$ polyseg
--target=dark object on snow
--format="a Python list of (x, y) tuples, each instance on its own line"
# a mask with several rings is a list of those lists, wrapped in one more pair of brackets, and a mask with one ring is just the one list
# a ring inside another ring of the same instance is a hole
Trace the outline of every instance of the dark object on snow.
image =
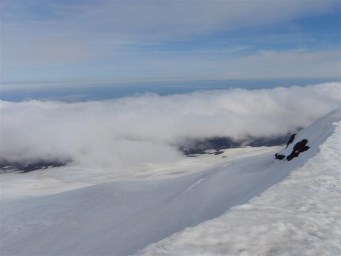
[(286, 147), (288, 147), (288, 145), (292, 143), (294, 141), (296, 134), (297, 133), (295, 133), (291, 135), (287, 143)]
[(294, 145), (293, 150), (294, 151), (298, 151), (302, 152), (307, 150), (308, 148), (309, 150), (309, 147), (305, 145), (309, 142), (308, 141), (307, 139), (304, 139)]
[(276, 153), (275, 156), (275, 158), (279, 160), (283, 160), (285, 157), (285, 155), (280, 154)]
[(288, 155), (286, 159), (289, 161), (291, 161), (294, 157), (298, 157), (301, 152), (307, 151), (310, 147), (306, 145), (308, 142), (308, 140), (306, 139), (304, 139), (299, 142), (297, 142), (294, 146), (292, 151), (290, 155)]

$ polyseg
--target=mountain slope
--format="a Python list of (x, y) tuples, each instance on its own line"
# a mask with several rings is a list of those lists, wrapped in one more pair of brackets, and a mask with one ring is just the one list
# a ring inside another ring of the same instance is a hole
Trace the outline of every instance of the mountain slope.
[(192, 228), (188, 228), (144, 249), (139, 255), (152, 256), (168, 256), (172, 255), (183, 256), (191, 255), (230, 256), (238, 255), (255, 256), (274, 255), (278, 256), (293, 255), (307, 255), (318, 256), (341, 255), (341, 206), (340, 202), (341, 194), (341, 122), (338, 122), (336, 130), (319, 148), (319, 152), (301, 167), (295, 170), (284, 181), (273, 186), (259, 196), (252, 199), (247, 203), (233, 208), (226, 213), (219, 217), (202, 223)]
[(298, 133), (297, 138), (308, 138), (310, 149), (291, 161), (276, 161), (271, 153), (242, 159), (228, 165), (185, 176), (171, 179), (148, 181), (114, 182), (70, 191), (54, 195), (31, 198), (6, 200), (2, 200), (1, 225), (1, 251), (3, 255), (126, 255), (134, 253), (151, 243), (156, 242), (186, 227), (194, 226), (206, 220), (217, 217), (233, 206), (244, 203), (279, 181), (283, 180), (291, 171), (303, 165), (306, 161), (317, 153), (320, 145), (334, 130), (333, 122), (340, 120), (340, 110), (336, 110), (320, 120)]

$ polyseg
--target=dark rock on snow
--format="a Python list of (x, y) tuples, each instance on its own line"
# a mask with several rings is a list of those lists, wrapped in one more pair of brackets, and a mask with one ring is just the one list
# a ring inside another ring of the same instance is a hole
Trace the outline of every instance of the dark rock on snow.
[(276, 153), (275, 156), (275, 158), (281, 160), (285, 158), (285, 155), (280, 154)]
[(290, 155), (288, 155), (286, 159), (289, 161), (293, 159), (294, 157), (298, 157), (301, 152), (307, 151), (310, 147), (306, 145), (308, 142), (308, 140), (306, 139), (304, 139), (299, 142), (297, 142), (294, 146), (292, 151)]
[(291, 135), (287, 143), (286, 147), (288, 147), (288, 145), (289, 145), (294, 141), (296, 134), (297, 133), (295, 133)]
[[(298, 157), (301, 152), (307, 151), (307, 150), (311, 147), (307, 146), (308, 140), (306, 139), (302, 139), (301, 141), (297, 142), (294, 146), (292, 151), (290, 154), (290, 155), (285, 156), (284, 154), (280, 154), (276, 153), (275, 156), (275, 158), (279, 160), (284, 160), (282, 159), (286, 158), (286, 160), (291, 161), (293, 158)], [(289, 139), (286, 146), (287, 147), (293, 142), (294, 142), (296, 134), (292, 134)]]

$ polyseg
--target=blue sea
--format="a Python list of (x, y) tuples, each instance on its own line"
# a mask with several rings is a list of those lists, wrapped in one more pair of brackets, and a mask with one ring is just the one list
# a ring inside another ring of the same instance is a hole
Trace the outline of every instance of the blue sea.
[(61, 86), (53, 86), (42, 84), (36, 87), (26, 86), (23, 85), (19, 88), (13, 89), (8, 85), (0, 90), (0, 100), (10, 101), (41, 100), (56, 100), (69, 102), (95, 100), (114, 99), (125, 97), (142, 95), (148, 93), (153, 93), (162, 96), (176, 94), (184, 94), (204, 90), (221, 90), (234, 88), (251, 89), (262, 89), (278, 87), (304, 86), (321, 83), (338, 81), (340, 79), (281, 79), (261, 80), (210, 80), (200, 81), (168, 82), (131, 83), (101, 84), (90, 84), (83, 85), (79, 84), (75, 85), (62, 84)]

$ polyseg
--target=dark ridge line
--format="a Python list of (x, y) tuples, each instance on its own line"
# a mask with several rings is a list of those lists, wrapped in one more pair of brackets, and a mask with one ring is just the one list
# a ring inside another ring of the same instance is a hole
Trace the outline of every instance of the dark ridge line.
[[(178, 146), (178, 150), (187, 156), (192, 157), (197, 155), (206, 154), (214, 154), (216, 155), (221, 154), (223, 149), (237, 148), (249, 146), (253, 147), (268, 146), (276, 146), (285, 145), (290, 137), (291, 133), (287, 133), (287, 134), (279, 136), (268, 137), (258, 137), (260, 138), (253, 137), (249, 137), (245, 139), (237, 141), (229, 137), (216, 137), (200, 139), (188, 139), (183, 143)], [(215, 151), (213, 152), (207, 152), (209, 151)]]
[(72, 161), (70, 160), (49, 160), (27, 161), (24, 162), (16, 161), (0, 160), (0, 174), (3, 173), (16, 172), (25, 173), (38, 170), (43, 170), (48, 168), (65, 166), (66, 165)]

